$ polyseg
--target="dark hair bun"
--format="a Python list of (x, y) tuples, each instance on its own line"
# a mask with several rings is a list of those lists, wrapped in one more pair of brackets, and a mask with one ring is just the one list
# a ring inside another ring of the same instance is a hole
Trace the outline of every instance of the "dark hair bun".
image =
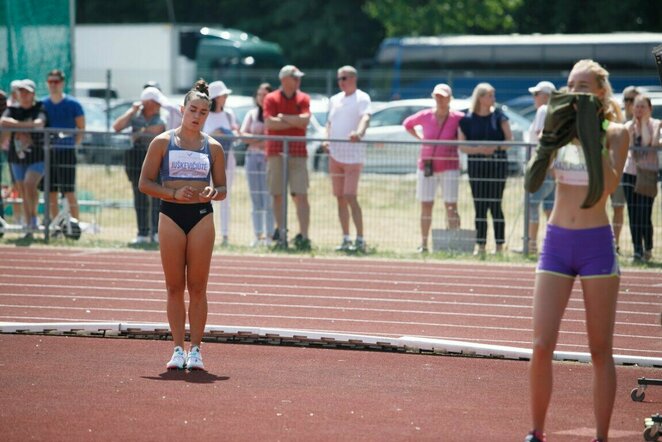
[(204, 94), (208, 96), (209, 94), (208, 88), (208, 84), (203, 79), (199, 79), (194, 85), (193, 89)]

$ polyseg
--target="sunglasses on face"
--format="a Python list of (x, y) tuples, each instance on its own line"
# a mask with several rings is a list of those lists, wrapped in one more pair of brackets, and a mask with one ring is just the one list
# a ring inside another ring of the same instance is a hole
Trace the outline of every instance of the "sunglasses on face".
[(634, 97), (626, 97), (622, 100), (626, 103), (630, 103), (634, 102)]
[(342, 77), (337, 77), (337, 81), (345, 81), (349, 79), (351, 77), (347, 76), (340, 76)]
[(49, 84), (59, 84), (63, 81), (59, 79), (48, 79), (47, 82)]

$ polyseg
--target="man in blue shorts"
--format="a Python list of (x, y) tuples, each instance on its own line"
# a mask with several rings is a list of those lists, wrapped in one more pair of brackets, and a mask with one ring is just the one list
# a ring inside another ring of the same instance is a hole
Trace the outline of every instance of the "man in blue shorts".
[[(60, 134), (52, 134), (51, 139), (50, 176), (50, 217), (55, 217), (58, 212), (58, 193), (61, 192), (67, 200), (72, 217), (79, 219), (79, 207), (75, 192), (76, 174), (76, 146), (82, 143), (83, 133), (72, 134), (64, 132)], [(48, 127), (53, 128), (74, 129), (85, 130), (85, 117), (81, 104), (74, 98), (64, 94), (65, 76), (61, 70), (55, 69), (49, 72), (47, 76), (47, 83), (50, 95), (42, 101), (48, 120)]]

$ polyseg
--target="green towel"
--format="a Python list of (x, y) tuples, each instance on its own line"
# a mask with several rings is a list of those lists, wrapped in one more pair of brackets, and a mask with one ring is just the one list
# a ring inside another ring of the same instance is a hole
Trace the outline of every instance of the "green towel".
[(601, 198), (604, 188), (601, 150), (603, 146), (604, 134), (602, 123), (604, 116), (603, 106), (599, 99), (594, 94), (552, 92), (543, 131), (535, 155), (528, 164), (525, 176), (525, 189), (532, 194), (539, 189), (545, 178), (553, 153), (575, 138), (580, 140), (587, 164), (587, 170), (589, 177), (589, 186), (588, 193), (581, 207), (586, 208), (592, 207)]

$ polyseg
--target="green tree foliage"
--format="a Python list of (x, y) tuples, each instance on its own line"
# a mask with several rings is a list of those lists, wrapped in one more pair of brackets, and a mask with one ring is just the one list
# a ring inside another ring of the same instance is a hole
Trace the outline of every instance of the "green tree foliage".
[(525, 4), (515, 13), (515, 20), (518, 25), (517, 32), (522, 33), (604, 33), (621, 31), (654, 32), (662, 32), (662, 8), (659, 1), (643, 0), (557, 0), (553, 2), (546, 0), (526, 0)]
[(524, 0), (367, 0), (363, 8), (368, 15), (380, 21), (384, 26), (387, 36), (395, 37), (400, 36), (416, 36), (448, 34), (486, 34), (515, 32), (518, 28), (513, 15), (523, 6)]

